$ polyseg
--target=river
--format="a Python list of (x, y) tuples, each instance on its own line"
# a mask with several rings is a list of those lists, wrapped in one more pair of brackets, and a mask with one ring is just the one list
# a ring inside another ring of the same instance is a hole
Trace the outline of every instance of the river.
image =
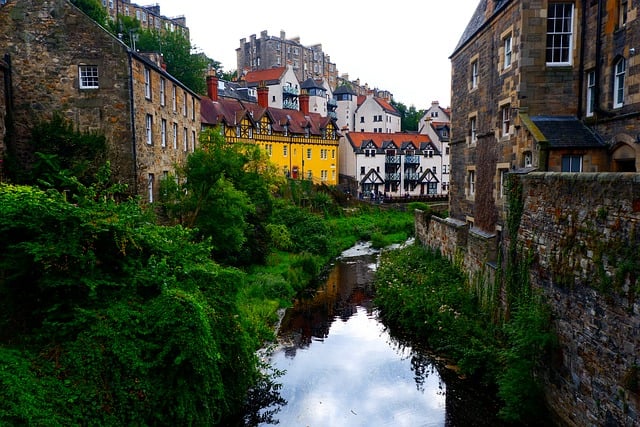
[(379, 254), (366, 244), (359, 244), (342, 254), (321, 286), (315, 291), (296, 300), (294, 306), (286, 311), (279, 328), (279, 345), (270, 356), (270, 365), (285, 373), (275, 381), (282, 384), (280, 395), (288, 403), (276, 408), (274, 419), (281, 426), (337, 427), (342, 426), (491, 426), (500, 425), (495, 416), (495, 403), (486, 398), (486, 393), (476, 391), (427, 353), (401, 339), (393, 336), (379, 320), (372, 302), (374, 291), (372, 284)]

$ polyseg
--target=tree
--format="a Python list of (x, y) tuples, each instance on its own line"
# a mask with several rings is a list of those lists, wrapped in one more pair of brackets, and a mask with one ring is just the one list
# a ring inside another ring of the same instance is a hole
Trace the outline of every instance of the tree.
[(107, 23), (108, 15), (105, 7), (101, 4), (99, 0), (72, 0), (72, 3), (95, 21), (99, 24), (103, 26)]
[(392, 100), (391, 105), (398, 110), (401, 116), (401, 129), (404, 131), (418, 131), (418, 128), (420, 120), (425, 114), (425, 110), (416, 110), (416, 107), (413, 105), (407, 108), (403, 103)]
[(96, 425), (232, 425), (228, 420), (241, 410), (247, 391), (258, 376), (254, 342), (243, 328), (236, 300), (239, 286), (245, 276), (239, 270), (221, 267), (210, 259), (210, 247), (207, 242), (198, 242), (195, 231), (179, 227), (154, 226), (152, 218), (134, 202), (116, 203), (109, 199), (76, 197), (73, 204), (55, 190), (43, 191), (35, 188), (0, 185), (0, 296), (0, 425), (80, 425), (89, 420)]
[(173, 76), (192, 90), (197, 93), (206, 93), (206, 73), (212, 61), (203, 54), (196, 52), (189, 40), (177, 31), (171, 32), (161, 32), (146, 30), (141, 30), (138, 34), (138, 39), (136, 43), (137, 50), (151, 52), (159, 52), (163, 55), (167, 68), (167, 72)]
[(269, 235), (264, 222), (270, 217), (273, 207), (272, 194), (283, 179), (264, 151), (254, 144), (227, 143), (217, 129), (203, 132), (200, 138), (200, 147), (189, 155), (185, 167), (180, 170), (178, 180), (183, 183), (178, 186), (173, 178), (162, 181), (160, 190), (163, 209), (168, 217), (189, 227), (197, 228), (202, 238), (211, 238), (214, 257), (220, 262), (234, 265), (241, 264), (259, 263), (264, 260), (269, 250)]

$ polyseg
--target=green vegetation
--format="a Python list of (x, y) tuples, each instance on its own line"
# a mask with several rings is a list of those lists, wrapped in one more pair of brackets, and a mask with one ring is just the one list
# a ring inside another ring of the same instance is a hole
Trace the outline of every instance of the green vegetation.
[(424, 342), (437, 353), (453, 360), (463, 375), (491, 387), (497, 387), (498, 395), (504, 403), (500, 415), (507, 421), (525, 422), (529, 420), (539, 420), (545, 412), (541, 395), (541, 387), (535, 376), (548, 356), (555, 336), (549, 331), (549, 314), (536, 295), (521, 293), (514, 302), (511, 318), (502, 322), (493, 322), (491, 313), (483, 310), (476, 294), (470, 287), (464, 274), (438, 253), (416, 245), (397, 251), (384, 253), (376, 275), (376, 303), (380, 308), (385, 323)]
[(33, 133), (34, 159), (47, 159), (27, 170), (23, 181), (31, 185), (0, 185), (0, 341), (0, 425), (80, 425), (89, 420), (96, 425), (236, 425), (244, 416), (251, 424), (269, 417), (254, 411), (268, 399), (278, 400), (274, 375), (260, 363), (255, 352), (272, 338), (278, 310), (289, 305), (296, 292), (312, 285), (330, 259), (360, 239), (379, 235), (379, 243), (405, 240), (413, 230), (413, 213), (386, 211), (374, 208), (344, 210), (334, 201), (335, 189), (284, 180), (255, 146), (227, 145), (217, 132), (203, 133), (201, 145), (175, 177), (162, 181), (162, 203), (147, 211), (136, 199), (126, 199), (126, 189), (111, 185), (109, 164), (98, 161), (105, 158), (104, 137), (77, 132), (57, 114), (52, 120), (37, 127)]
[[(524, 423), (531, 420), (539, 420), (545, 412), (538, 374), (543, 371), (555, 342), (555, 335), (551, 329), (550, 311), (541, 298), (531, 287), (528, 278), (531, 255), (522, 253), (515, 240), (510, 238), (510, 244), (506, 249), (506, 260), (498, 262), (503, 268), (498, 269), (494, 284), (481, 277), (468, 277), (456, 266), (436, 252), (416, 246), (384, 254), (376, 276), (377, 294), (375, 302), (381, 309), (381, 315), (387, 323), (423, 341), (436, 352), (454, 361), (462, 374), (497, 389), (497, 395), (504, 402), (499, 415), (506, 421)], [(513, 178), (509, 183), (507, 230), (510, 236), (516, 236), (521, 222), (523, 203), (522, 188)], [(496, 289), (504, 289), (503, 301), (498, 301)]]

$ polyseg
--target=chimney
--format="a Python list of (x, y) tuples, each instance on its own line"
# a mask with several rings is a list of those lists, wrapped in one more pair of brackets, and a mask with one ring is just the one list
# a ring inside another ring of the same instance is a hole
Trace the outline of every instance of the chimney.
[(299, 99), (300, 111), (302, 111), (305, 116), (309, 116), (309, 95), (306, 89), (303, 89), (299, 95)]
[(269, 89), (266, 85), (264, 81), (261, 81), (258, 86), (257, 90), (258, 96), (258, 103), (261, 107), (266, 108), (268, 107), (269, 97)]
[(209, 98), (213, 101), (218, 101), (218, 79), (216, 75), (212, 73), (208, 75), (206, 79), (207, 87), (207, 93)]

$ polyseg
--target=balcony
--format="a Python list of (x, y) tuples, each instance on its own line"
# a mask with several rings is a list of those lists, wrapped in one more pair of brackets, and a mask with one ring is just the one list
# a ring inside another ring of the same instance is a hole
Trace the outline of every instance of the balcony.
[(385, 163), (390, 164), (395, 164), (399, 165), (401, 162), (400, 156), (385, 156)]
[(420, 174), (413, 172), (408, 172), (406, 173), (405, 174), (405, 181), (418, 181), (420, 177)]
[(400, 173), (388, 173), (386, 174), (385, 175), (385, 179), (387, 182), (391, 182), (394, 181), (399, 182), (400, 180)]
[(297, 100), (284, 99), (283, 102), (283, 109), (299, 110), (298, 109), (298, 104)]
[(296, 88), (292, 86), (283, 86), (283, 95), (286, 96), (298, 96), (299, 94), (299, 89)]
[(405, 156), (405, 164), (419, 165), (420, 164), (420, 160), (419, 156), (413, 155), (409, 155)]

